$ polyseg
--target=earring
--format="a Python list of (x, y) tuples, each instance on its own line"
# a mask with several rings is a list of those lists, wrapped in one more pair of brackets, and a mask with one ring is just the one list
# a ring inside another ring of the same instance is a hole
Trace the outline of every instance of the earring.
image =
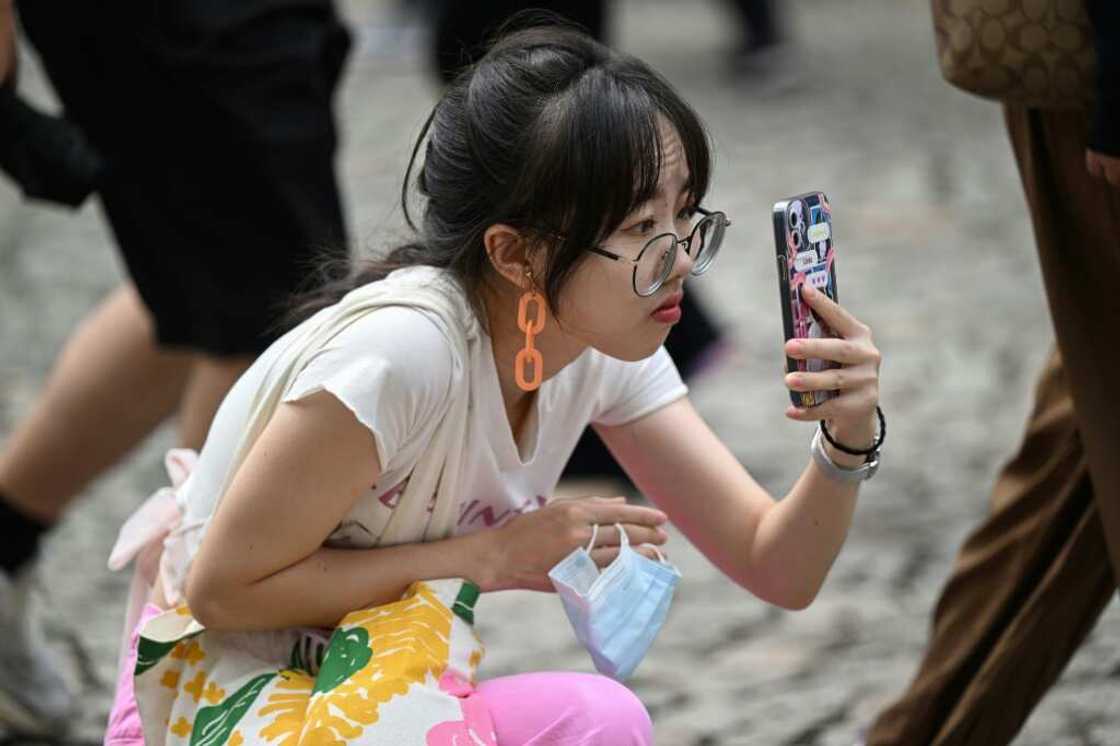
[[(524, 391), (531, 392), (541, 385), (543, 374), (543, 358), (540, 351), (534, 347), (534, 339), (544, 328), (546, 315), (544, 299), (532, 286), (532, 273), (527, 271), (527, 275), (530, 282), (530, 289), (524, 292), (520, 299), (518, 313), (518, 328), (525, 333), (525, 345), (518, 353), (515, 360), (515, 379), (518, 386)], [(532, 365), (533, 379), (526, 379), (525, 366)], [(536, 306), (534, 316), (531, 322), (528, 317), (530, 303)]]

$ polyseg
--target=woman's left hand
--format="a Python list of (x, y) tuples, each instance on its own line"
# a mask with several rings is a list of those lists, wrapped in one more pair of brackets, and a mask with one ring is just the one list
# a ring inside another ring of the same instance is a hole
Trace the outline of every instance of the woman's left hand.
[(840, 338), (792, 339), (785, 344), (786, 355), (795, 359), (817, 358), (839, 363), (842, 367), (816, 372), (794, 372), (787, 375), (784, 381), (790, 390), (800, 392), (836, 390), (839, 395), (817, 406), (806, 408), (790, 406), (785, 415), (793, 420), (810, 421), (826, 420), (830, 430), (837, 439), (851, 438), (852, 446), (861, 446), (866, 439), (868, 446), (876, 433), (876, 409), (879, 399), (879, 372), (882, 356), (872, 342), (872, 330), (825, 294), (805, 283), (802, 287), (802, 297)]

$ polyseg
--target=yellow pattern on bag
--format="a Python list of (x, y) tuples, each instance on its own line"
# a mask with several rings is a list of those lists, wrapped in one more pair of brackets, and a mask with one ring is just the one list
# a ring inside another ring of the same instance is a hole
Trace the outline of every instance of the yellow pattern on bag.
[(413, 588), (413, 595), (398, 602), (352, 613), (342, 620), (338, 630), (363, 629), (370, 639), (381, 640), (381, 646), (366, 665), (333, 688), (324, 691), (317, 688), (308, 707), (306, 728), (301, 745), (337, 744), (335, 733), (347, 739), (359, 738), (364, 728), (377, 722), (380, 706), (396, 696), (405, 694), (413, 684), (423, 684), (429, 676), (438, 678), (448, 659), (452, 615), (425, 583), (416, 583)]
[(429, 746), (428, 732), (456, 724), (481, 735), (476, 742), (492, 744), (492, 723), (478, 714), (466, 725), (461, 687), (448, 688), (447, 681), (472, 685), (484, 652), (472, 626), (477, 586), (458, 578), (413, 583), (400, 601), (349, 613), (336, 627), (320, 661), (306, 654), (308, 634), (321, 641), (320, 631), (282, 630), (247, 648), (245, 633), (208, 632), (191, 617), (169, 612), (147, 621), (141, 635), (141, 659), (134, 679), (148, 746), (215, 746), (241, 743), (250, 746)]
[(281, 672), (276, 687), (277, 691), (268, 697), (268, 704), (260, 709), (257, 714), (262, 718), (277, 715), (270, 724), (261, 729), (260, 736), (270, 743), (280, 737), (275, 746), (298, 746), (305, 721), (307, 706), (314, 684), (314, 679), (306, 673), (289, 669)]

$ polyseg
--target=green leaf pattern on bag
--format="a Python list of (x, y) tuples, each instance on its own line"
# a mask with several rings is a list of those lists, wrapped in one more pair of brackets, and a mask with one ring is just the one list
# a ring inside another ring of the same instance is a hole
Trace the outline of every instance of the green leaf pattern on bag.
[(179, 641), (159, 642), (140, 637), (137, 649), (137, 662), (133, 675), (140, 675), (156, 665), (174, 649)]
[(265, 686), (277, 677), (277, 673), (268, 673), (255, 677), (219, 705), (203, 707), (198, 710), (191, 736), (190, 746), (219, 746), (226, 744), (233, 731)]
[(363, 669), (369, 662), (372, 656), (372, 651), (369, 646), (369, 635), (366, 629), (358, 627), (345, 630), (337, 629), (333, 634), (316, 681), (314, 692), (330, 692), (353, 674)]

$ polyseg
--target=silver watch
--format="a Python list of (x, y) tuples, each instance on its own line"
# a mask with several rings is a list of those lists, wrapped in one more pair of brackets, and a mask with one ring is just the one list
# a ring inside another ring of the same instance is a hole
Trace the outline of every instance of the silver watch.
[(823, 434), (819, 425), (810, 444), (810, 455), (819, 468), (830, 478), (836, 481), (848, 484), (862, 482), (870, 479), (876, 474), (880, 462), (878, 450), (873, 453), (868, 461), (856, 468), (847, 468), (839, 466), (832, 461), (823, 445)]

